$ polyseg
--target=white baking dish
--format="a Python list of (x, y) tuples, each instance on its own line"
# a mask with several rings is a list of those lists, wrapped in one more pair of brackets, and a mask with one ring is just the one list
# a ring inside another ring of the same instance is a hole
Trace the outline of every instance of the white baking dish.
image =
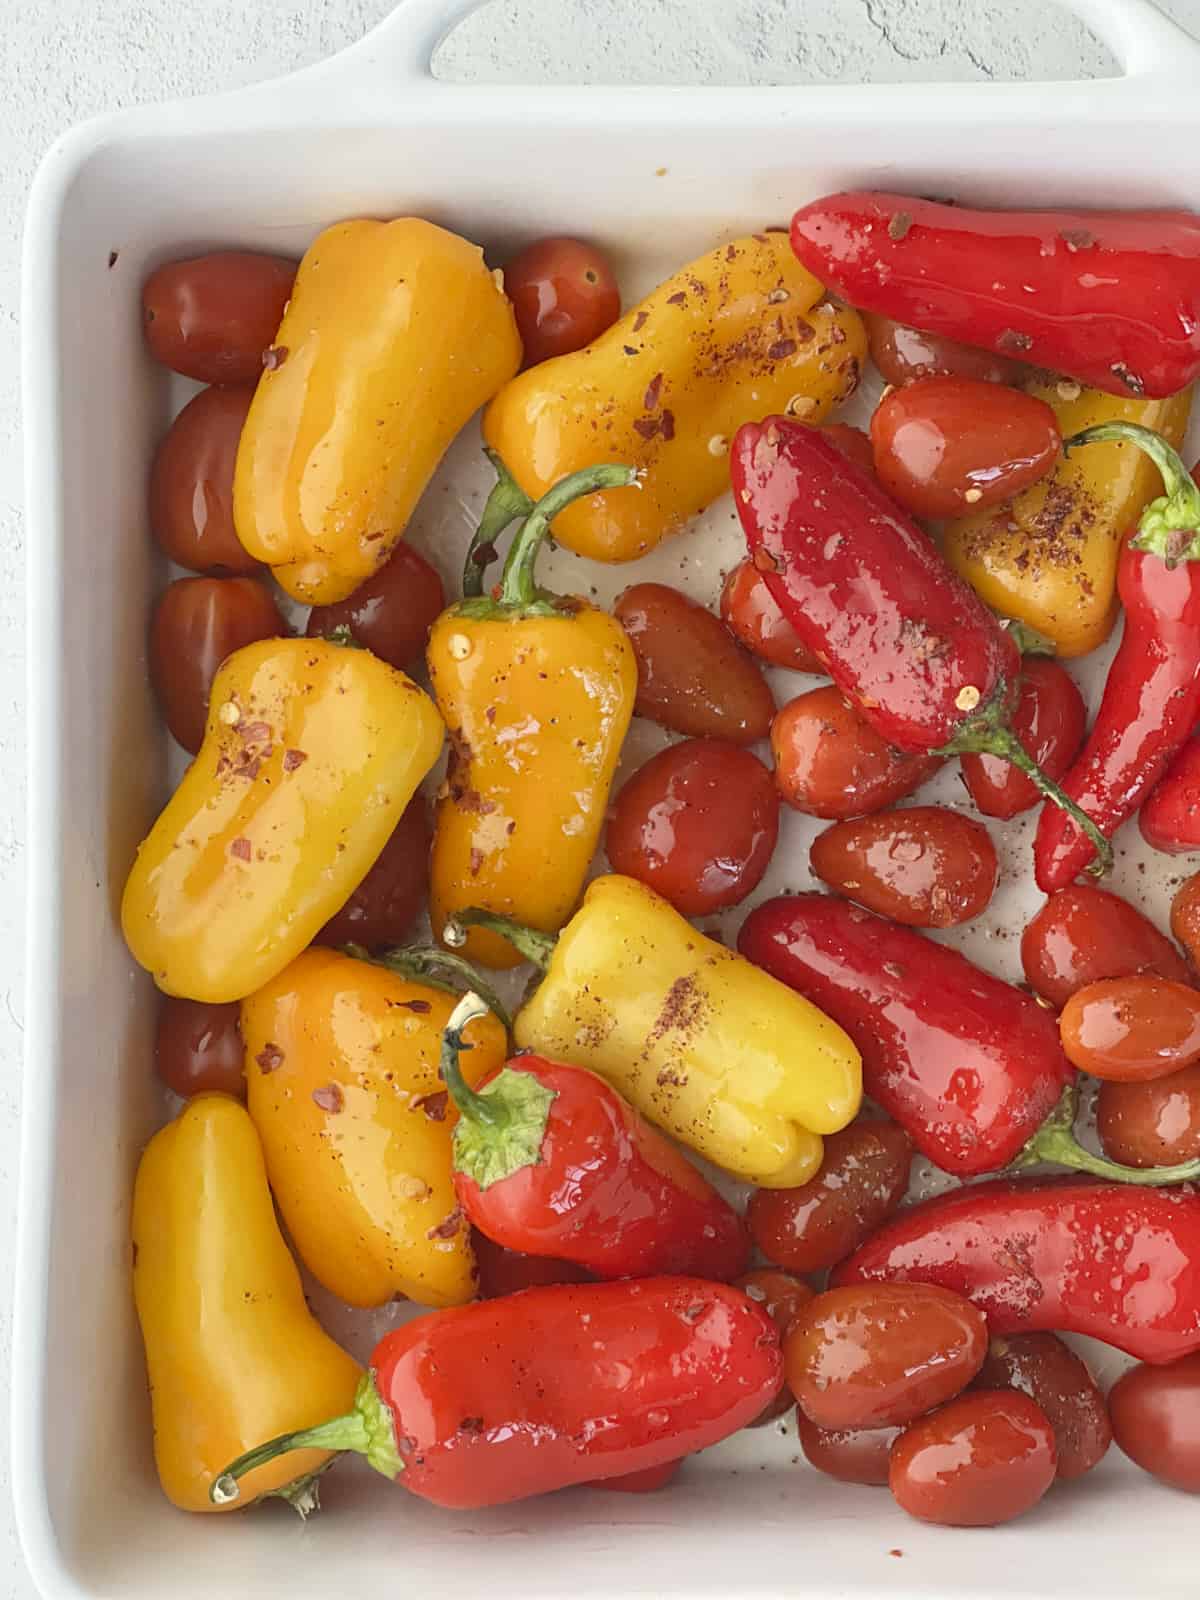
[[(321, 226), (344, 215), (418, 212), (460, 229), (497, 251), (545, 231), (582, 231), (607, 245), (637, 287), (724, 236), (785, 219), (797, 203), (822, 191), (863, 182), (997, 203), (1199, 204), (1200, 50), (1143, 0), (1071, 0), (1121, 59), (1126, 76), (1093, 83), (710, 90), (477, 88), (435, 82), (427, 66), (438, 37), (473, 6), (463, 0), (410, 0), (365, 42), (325, 65), (262, 89), (105, 119), (68, 134), (47, 157), (33, 191), (26, 244), (24, 330), (30, 572), (30, 943), (12, 1477), (26, 1556), (46, 1595), (211, 1600), (213, 1594), (306, 1597), (624, 1595), (986, 1597), (1195, 1597), (1198, 1588), (1195, 1502), (1158, 1487), (1116, 1458), (1012, 1528), (962, 1535), (908, 1522), (884, 1493), (843, 1487), (794, 1463), (795, 1438), (771, 1429), (744, 1435), (695, 1462), (671, 1494), (639, 1498), (582, 1491), (472, 1517), (444, 1514), (352, 1467), (330, 1479), (326, 1514), (303, 1528), (282, 1508), (230, 1518), (189, 1518), (166, 1505), (153, 1475), (145, 1381), (128, 1280), (127, 1204), (137, 1152), (164, 1112), (148, 1063), (154, 996), (123, 950), (114, 911), (131, 854), (164, 793), (168, 754), (147, 690), (143, 646), (148, 598), (162, 577), (145, 531), (144, 481), (152, 447), (178, 394), (142, 353), (137, 290), (147, 270), (162, 259), (228, 243), (298, 252)], [(452, 572), (482, 481), (466, 440), (426, 499), (416, 536)], [(696, 532), (643, 563), (638, 573), (692, 583), (709, 598), (735, 545), (726, 503)], [(1009, 976), (1029, 895), (1027, 826), (1004, 839), (1026, 887), (1004, 889), (988, 922), (960, 933), (963, 946)], [(1114, 881), (1164, 913), (1164, 858), (1146, 867), (1131, 842)], [(768, 888), (801, 887), (807, 823), (791, 817)], [(591, 573), (559, 555), (547, 575), (611, 596), (630, 571)]]

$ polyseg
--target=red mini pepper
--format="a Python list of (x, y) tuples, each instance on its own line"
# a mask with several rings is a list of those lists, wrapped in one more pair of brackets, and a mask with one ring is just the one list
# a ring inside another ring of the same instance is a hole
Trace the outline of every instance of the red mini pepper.
[(900, 750), (940, 755), (974, 752), (1001, 756), (1027, 774), (1041, 793), (1072, 811), (1107, 864), (1108, 844), (1092, 823), (1037, 766), (1009, 727), (1021, 669), (1018, 645), (967, 583), (948, 568), (928, 536), (867, 473), (852, 464), (818, 430), (778, 417), (740, 427), (731, 451), (731, 476), (737, 510), (755, 566), (802, 641), (817, 655), (842, 691), (886, 740)]
[[(1099, 711), (1084, 747), (1062, 780), (1063, 787), (1107, 836), (1131, 817), (1153, 788), (1200, 718), (1200, 492), (1174, 450), (1159, 434), (1138, 425), (1118, 422), (1091, 428), (1067, 441), (1068, 448), (1099, 441), (1127, 441), (1145, 451), (1160, 469), (1167, 492), (1144, 509), (1137, 534), (1124, 544), (1118, 568), (1118, 591), (1125, 610), (1125, 631), (1109, 670)], [(1035, 842), (1035, 874), (1040, 889), (1049, 894), (1069, 883), (1093, 859), (1093, 843), (1060, 811), (1044, 808)]]
[(547, 1286), (420, 1317), (386, 1334), (377, 1345), (350, 1414), (308, 1430), (280, 1436), (245, 1454), (216, 1479), (210, 1492), (216, 1504), (238, 1498), (238, 1477), (289, 1450), (311, 1448), (362, 1453), (376, 1470), (436, 1504), (461, 1510), (496, 1505), (578, 1484), (643, 1472), (714, 1444), (748, 1424), (777, 1393), (783, 1373), (778, 1331), (767, 1314), (738, 1289), (685, 1277), (666, 1277), (628, 1282)]
[(737, 945), (743, 955), (810, 1000), (847, 1030), (863, 1056), (864, 1090), (902, 1126), (919, 1150), (944, 1170), (962, 1176), (995, 1171), (1018, 1155), (1057, 1103), (1074, 1074), (1061, 1048), (1055, 1017), (1031, 997), (978, 968), (958, 952), (835, 897), (812, 893), (769, 900), (755, 909), (742, 926)]
[(1200, 218), (1186, 212), (984, 211), (879, 191), (850, 191), (817, 200), (795, 212), (790, 231), (794, 254), (823, 282), (857, 307), (932, 333), (1070, 375), (1093, 387), (1117, 395), (1165, 397), (1186, 388), (1200, 373)]
[(1191, 736), (1174, 757), (1143, 805), (1139, 817), (1139, 826), (1144, 839), (1155, 849), (1168, 854), (1186, 854), (1200, 851), (1200, 731)]
[(471, 992), (456, 1005), (443, 1035), (441, 1073), (459, 1115), (453, 1136), (456, 1195), (469, 1221), (496, 1243), (526, 1254), (571, 1260), (605, 1279), (680, 1273), (726, 1282), (740, 1275), (749, 1263), (750, 1243), (745, 1221), (672, 1144), (654, 1129), (606, 1081), (591, 1071), (528, 1053), (513, 1059), (472, 1090), (460, 1072), (459, 1052), (472, 1047), (461, 1037), (465, 1028), (488, 1008)]
[(947, 1193), (901, 1211), (832, 1273), (836, 1286), (884, 1279), (933, 1283), (970, 1298), (986, 1314), (993, 1335), (1048, 1330), (1089, 1335), (1150, 1363), (1167, 1363), (1200, 1349), (1200, 1195), (1186, 1189), (1132, 1190), (1121, 1185), (1071, 1179), (1029, 1184), (1000, 1180)]

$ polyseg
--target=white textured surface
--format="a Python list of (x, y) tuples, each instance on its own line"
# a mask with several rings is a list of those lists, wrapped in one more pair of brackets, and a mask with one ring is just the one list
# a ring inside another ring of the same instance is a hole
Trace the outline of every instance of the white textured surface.
[[(319, 59), (359, 37), (391, 8), (392, 0), (84, 0), (57, 0), (53, 6), (25, 6), (6, 0), (0, 37), (0, 188), (4, 228), (0, 238), (0, 772), (0, 951), (0, 1250), (0, 1375), (8, 1371), (12, 1217), (19, 1112), (23, 799), (23, 605), (17, 344), (19, 239), (25, 195), (38, 158), (61, 129), (87, 116), (135, 103), (249, 84)], [(1060, 79), (1110, 74), (1113, 60), (1072, 18), (1037, 0), (1013, 0), (1001, 7), (944, 0), (576, 0), (497, 0), (460, 28), (439, 52), (439, 71), (459, 79), (740, 83), (1008, 78)], [(0, 1600), (30, 1600), (33, 1592), (17, 1547), (9, 1506), (6, 1428), (0, 1453)], [(1163, 9), (1200, 34), (1200, 0), (1168, 0)]]

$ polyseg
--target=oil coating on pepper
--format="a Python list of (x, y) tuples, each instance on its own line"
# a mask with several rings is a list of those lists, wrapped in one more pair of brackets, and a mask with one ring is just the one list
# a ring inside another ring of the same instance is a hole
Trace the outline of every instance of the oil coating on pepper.
[[(298, 1254), (314, 1277), (341, 1300), (358, 1307), (380, 1306), (399, 1293), (425, 1306), (441, 1307), (466, 1303), (476, 1294), (476, 1281), (468, 1228), (458, 1209), (452, 1176), (451, 1137), (456, 1115), (438, 1075), (441, 1035), (455, 1003), (449, 994), (366, 961), (316, 946), (304, 952), (275, 979), (241, 1004), (241, 1029), (245, 1041), (248, 1109), (262, 1140), (271, 1187)], [(495, 1017), (487, 1014), (472, 1024), (462, 1069), (472, 1083), (506, 1059), (506, 1033)]]
[(536, 365), (504, 386), (484, 413), (484, 437), (505, 461), (522, 490), (535, 499), (564, 476), (601, 458), (631, 462), (643, 472), (642, 494), (629, 490), (590, 497), (567, 509), (556, 523), (556, 539), (582, 555), (609, 562), (630, 561), (649, 551), (728, 489), (728, 442), (742, 421), (780, 411), (817, 424), (856, 388), (866, 349), (865, 327), (855, 311), (822, 301), (823, 286), (795, 261), (785, 232), (754, 234), (721, 246), (682, 268), (584, 350)]

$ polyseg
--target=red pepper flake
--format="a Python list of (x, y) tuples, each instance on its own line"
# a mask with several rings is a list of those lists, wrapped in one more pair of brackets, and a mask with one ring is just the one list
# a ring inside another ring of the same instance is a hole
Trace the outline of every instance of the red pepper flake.
[(660, 431), (660, 419), (653, 417), (636, 418), (633, 423), (634, 430), (647, 442), (653, 439)]
[(517, 824), (515, 819), (511, 819), (506, 826), (506, 833), (509, 837), (515, 833)]
[(494, 704), (485, 709), (485, 719), (490, 724), (494, 724), (497, 714), (497, 708)]
[(418, 999), (397, 1002), (398, 1006), (418, 1014), (428, 1014), (431, 1010), (431, 1003), (427, 1001)]
[(485, 858), (483, 852), (477, 848), (472, 848), (470, 852), (470, 872), (472, 877), (476, 877), (484, 864)]
[(1012, 329), (1004, 329), (996, 339), (996, 344), (999, 349), (1006, 350), (1025, 351), (1031, 348), (1033, 341), (1031, 335)]
[(367, 533), (362, 536), (364, 542), (368, 543), (383, 540), (386, 536), (386, 529)]
[(453, 1239), (459, 1231), (462, 1224), (463, 1215), (461, 1207), (456, 1207), (446, 1218), (427, 1231), (426, 1237), (431, 1240), (436, 1239)]
[(1110, 369), (1114, 377), (1118, 378), (1134, 396), (1140, 397), (1144, 396), (1144, 385), (1141, 379), (1124, 363), (1119, 362), (1113, 364)]
[(636, 356), (639, 352), (638, 348), (630, 345), (623, 345), (623, 353), (629, 356)]
[(889, 238), (897, 242), (903, 240), (911, 229), (913, 221), (911, 214), (905, 211), (899, 211), (890, 219), (887, 230)]
[(115, 250), (111, 250), (108, 257), (108, 269), (111, 270), (115, 267), (119, 258), (119, 251)]
[(736, 261), (738, 252), (735, 245), (731, 243), (726, 247), (725, 256), (726, 262), (731, 263)]
[(632, 326), (632, 331), (636, 333), (640, 331), (648, 319), (648, 313), (644, 310), (639, 310), (636, 314)]
[(436, 1122), (441, 1122), (445, 1120), (448, 1108), (448, 1091), (443, 1090), (429, 1093), (418, 1097), (412, 1102), (412, 1110), (421, 1109), (427, 1118)]
[(285, 753), (283, 760), (283, 772), (291, 772), (299, 768), (308, 758), (306, 752), (298, 749), (288, 749)]
[(459, 1425), (459, 1431), (471, 1433), (477, 1433), (483, 1431), (484, 1423), (482, 1416), (470, 1416), (463, 1419)]
[(229, 850), (230, 854), (238, 859), (248, 862), (252, 859), (252, 849), (250, 840), (242, 835), (230, 842)]
[(1090, 231), (1081, 228), (1061, 231), (1059, 236), (1069, 251), (1073, 253), (1079, 250), (1086, 249), (1096, 244), (1096, 237)]
[(660, 421), (660, 434), (665, 442), (671, 441), (675, 436), (675, 421), (672, 410), (664, 409), (661, 414)]
[(686, 293), (683, 291), (678, 291), (666, 300), (666, 304), (681, 306), (686, 304)]
[(344, 1108), (344, 1096), (341, 1086), (335, 1082), (313, 1090), (311, 1098), (318, 1107), (330, 1114), (340, 1114)]
[(644, 398), (644, 409), (649, 412), (654, 411), (658, 405), (664, 377), (664, 373), (660, 372), (654, 376), (646, 390)]
[(761, 572), (778, 572), (780, 568), (777, 559), (766, 549), (761, 547), (754, 552), (752, 563), (755, 569)]
[(255, 1059), (264, 1075), (268, 1074), (278, 1069), (285, 1059), (284, 1054), (278, 1045), (273, 1042), (268, 1042), (261, 1051), (256, 1055)]
[(797, 348), (796, 340), (789, 338), (785, 338), (776, 341), (768, 347), (767, 358), (773, 361), (780, 361), (794, 354)]
[(263, 721), (259, 721), (248, 723), (240, 721), (236, 724), (234, 731), (244, 744), (259, 743), (270, 739), (272, 730), (269, 724)]
[(899, 1548), (893, 1548), (888, 1551), (889, 1557), (899, 1558), (903, 1557), (904, 1551)]
[(282, 366), (290, 353), (288, 347), (282, 346), (273, 346), (262, 353), (262, 364), (265, 369), (271, 371), (276, 370)]

